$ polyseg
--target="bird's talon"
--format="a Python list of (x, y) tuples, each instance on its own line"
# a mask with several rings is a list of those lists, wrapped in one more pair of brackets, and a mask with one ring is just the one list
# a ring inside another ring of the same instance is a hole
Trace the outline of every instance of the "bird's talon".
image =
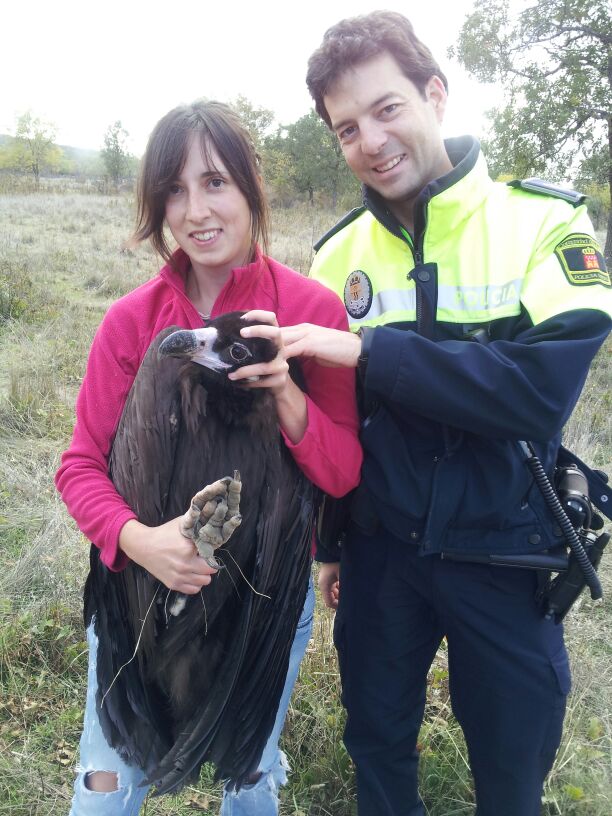
[(214, 552), (216, 548), (210, 541), (205, 541), (197, 540), (196, 545), (199, 554), (210, 567), (219, 570), (224, 568), (224, 565), (219, 562), (215, 557)]
[(209, 556), (204, 558), (205, 562), (212, 568), (219, 570), (224, 569), (225, 565), (220, 562), (213, 556)]

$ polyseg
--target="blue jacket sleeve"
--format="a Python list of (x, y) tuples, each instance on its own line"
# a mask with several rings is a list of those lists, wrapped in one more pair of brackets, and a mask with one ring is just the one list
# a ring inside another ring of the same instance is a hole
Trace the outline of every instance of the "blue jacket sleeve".
[(534, 326), (527, 326), (510, 340), (492, 340), (487, 346), (467, 340), (431, 341), (415, 333), (389, 327), (377, 327), (373, 334), (364, 387), (382, 401), (387, 401), (420, 415), (485, 437), (547, 441), (559, 432), (571, 414), (583, 386), (592, 360), (610, 331), (611, 321), (607, 313), (593, 309), (580, 309), (556, 315)]

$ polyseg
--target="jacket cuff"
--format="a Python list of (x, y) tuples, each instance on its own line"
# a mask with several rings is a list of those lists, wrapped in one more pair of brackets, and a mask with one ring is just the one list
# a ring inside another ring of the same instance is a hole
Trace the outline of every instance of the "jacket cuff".
[(329, 543), (326, 547), (322, 544), (318, 535), (315, 536), (315, 552), (314, 557), (317, 562), (324, 563), (333, 563), (340, 562), (341, 558), (341, 548), (339, 544), (334, 545)]
[(357, 369), (362, 380), (364, 382), (369, 359), (371, 345), (374, 333), (374, 328), (370, 327), (360, 327), (357, 332), (358, 335), (361, 341), (361, 348), (358, 360)]
[(382, 394), (391, 395), (397, 378), (403, 346), (409, 332), (402, 332), (402, 343), (398, 342), (397, 336), (399, 332), (385, 330), (385, 327), (379, 327), (369, 332), (367, 348), (368, 356), (368, 362), (363, 381), (366, 388)]

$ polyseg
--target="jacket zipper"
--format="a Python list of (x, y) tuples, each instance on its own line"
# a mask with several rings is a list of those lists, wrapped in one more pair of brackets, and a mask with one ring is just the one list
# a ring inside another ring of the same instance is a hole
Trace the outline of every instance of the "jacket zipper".
[[(427, 222), (427, 210), (428, 200), (419, 198), (415, 203), (414, 214), (414, 253), (415, 267), (417, 268), (424, 263), (424, 254), (423, 250), (424, 242), (424, 238)], [(423, 336), (423, 302), (424, 298), (422, 288), (423, 287), (416, 285), (416, 303), (417, 333)]]
[(396, 217), (391, 214), (390, 210), (377, 201), (376, 197), (364, 198), (365, 206), (382, 226), (395, 237), (403, 238), (408, 245), (413, 256), (415, 267), (407, 274), (407, 278), (413, 280), (415, 287), (415, 305), (417, 333), (426, 337), (423, 324), (423, 305), (424, 299), (421, 285), (416, 275), (411, 274), (424, 264), (424, 254), (423, 249), (427, 218), (427, 208), (431, 195), (426, 193), (415, 202), (414, 237), (401, 225)]
[[(410, 247), (413, 256), (414, 264), (414, 268), (408, 275), (409, 278), (412, 272), (422, 265), (424, 261), (423, 244), (426, 219), (425, 207), (423, 204), (423, 228), (414, 237), (406, 230), (402, 226), (401, 231)], [(423, 335), (423, 295), (422, 288), (419, 284), (418, 279), (415, 275), (412, 279), (415, 285), (415, 304), (417, 331), (418, 334)]]

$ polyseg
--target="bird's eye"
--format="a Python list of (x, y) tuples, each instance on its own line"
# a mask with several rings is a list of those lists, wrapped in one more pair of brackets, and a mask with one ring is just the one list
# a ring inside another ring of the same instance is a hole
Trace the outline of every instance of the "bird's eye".
[(252, 356), (250, 350), (244, 345), (240, 343), (233, 343), (229, 348), (229, 354), (232, 359), (237, 363), (241, 363), (245, 361)]

